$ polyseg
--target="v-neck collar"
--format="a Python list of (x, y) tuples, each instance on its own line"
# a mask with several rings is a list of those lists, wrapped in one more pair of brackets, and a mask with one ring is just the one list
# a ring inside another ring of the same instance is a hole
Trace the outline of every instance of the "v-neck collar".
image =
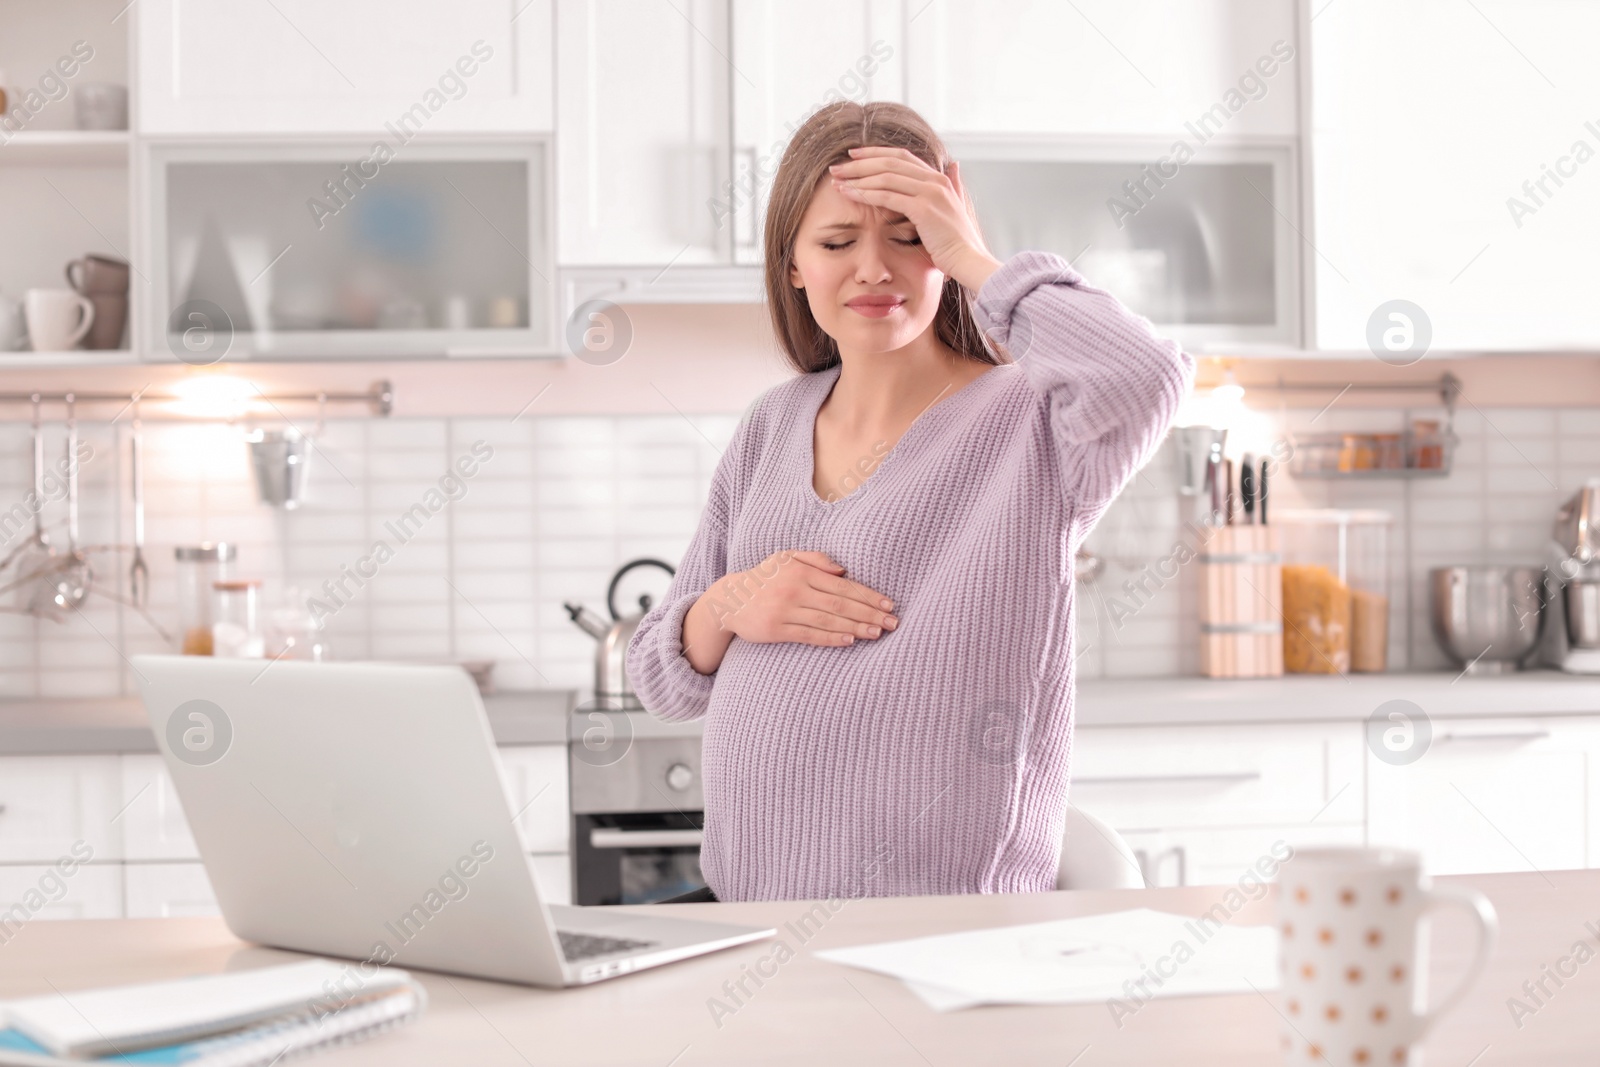
[(997, 365), (978, 375), (953, 393), (937, 400), (919, 413), (873, 470), (854, 491), (832, 501), (825, 500), (816, 493), (814, 482), (815, 474), (815, 443), (816, 423), (820, 410), (842, 373), (842, 363), (818, 373), (814, 395), (800, 412), (802, 475), (808, 503), (819, 508), (836, 508), (862, 495), (878, 480), (909, 438), (937, 412), (948, 407), (957, 399), (1007, 365)]

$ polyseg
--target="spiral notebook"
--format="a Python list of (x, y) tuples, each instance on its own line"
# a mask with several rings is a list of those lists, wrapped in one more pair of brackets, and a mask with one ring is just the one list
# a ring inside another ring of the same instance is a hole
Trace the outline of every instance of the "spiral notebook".
[(427, 1004), (426, 990), (404, 970), (314, 959), (303, 963), (155, 983), (59, 993), (0, 1003), (0, 1066), (35, 1067), (91, 1062), (208, 1067), (263, 1067), (296, 1054), (360, 1040), (419, 1017)]

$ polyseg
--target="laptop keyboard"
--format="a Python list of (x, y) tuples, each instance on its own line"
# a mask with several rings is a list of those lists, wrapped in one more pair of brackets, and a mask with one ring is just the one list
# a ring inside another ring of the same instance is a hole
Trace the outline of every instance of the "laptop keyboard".
[(569, 961), (577, 961), (616, 953), (636, 951), (656, 945), (656, 941), (616, 938), (585, 934), (559, 929), (557, 933), (564, 957)]

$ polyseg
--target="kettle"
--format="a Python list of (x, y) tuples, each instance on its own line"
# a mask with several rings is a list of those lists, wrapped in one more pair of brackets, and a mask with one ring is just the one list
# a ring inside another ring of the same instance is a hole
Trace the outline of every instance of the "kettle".
[(575, 624), (597, 640), (595, 663), (594, 700), (612, 710), (644, 710), (626, 678), (625, 659), (627, 647), (639, 623), (651, 608), (652, 598), (646, 593), (639, 597), (639, 613), (626, 616), (620, 614), (614, 599), (623, 575), (636, 568), (653, 565), (675, 576), (675, 569), (667, 563), (651, 558), (642, 558), (625, 563), (611, 578), (605, 602), (613, 621), (609, 623), (581, 604), (564, 601), (564, 607)]
[(1558, 509), (1552, 531), (1541, 606), (1546, 613), (1559, 616), (1546, 624), (1544, 662), (1573, 673), (1600, 674), (1600, 479), (1591, 479)]

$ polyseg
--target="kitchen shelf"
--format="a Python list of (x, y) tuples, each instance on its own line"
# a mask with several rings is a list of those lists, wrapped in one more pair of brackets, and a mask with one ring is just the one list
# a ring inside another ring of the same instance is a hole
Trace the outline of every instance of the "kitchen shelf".
[(0, 370), (13, 368), (22, 369), (96, 367), (139, 365), (142, 361), (136, 352), (123, 350), (16, 351), (0, 351)]
[[(1449, 421), (1434, 433), (1417, 435), (1408, 408), (1403, 414), (1401, 430), (1385, 433), (1370, 432), (1302, 434), (1294, 436), (1288, 473), (1296, 479), (1340, 480), (1379, 480), (1443, 478), (1451, 473), (1454, 449), (1459, 442)], [(1386, 458), (1384, 454), (1388, 448), (1394, 451)]]
[(30, 131), (24, 130), (0, 141), (0, 164), (39, 165), (90, 165), (127, 164), (130, 142), (129, 131), (89, 131), (67, 130)]

